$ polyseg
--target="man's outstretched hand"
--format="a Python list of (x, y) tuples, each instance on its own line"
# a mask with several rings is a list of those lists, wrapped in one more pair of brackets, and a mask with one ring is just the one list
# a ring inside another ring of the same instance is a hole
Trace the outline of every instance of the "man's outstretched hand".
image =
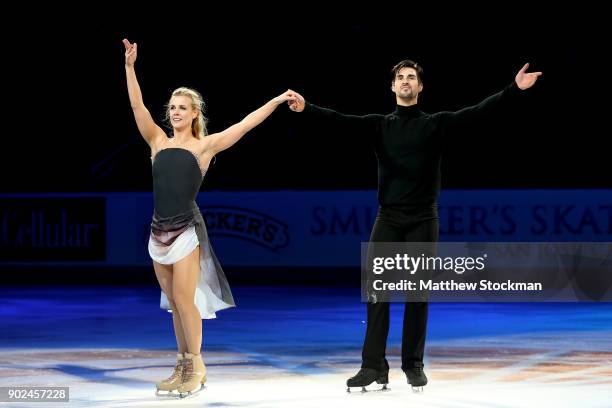
[(521, 90), (525, 90), (533, 86), (537, 80), (540, 75), (542, 75), (542, 72), (534, 72), (528, 73), (525, 71), (529, 68), (529, 63), (526, 63), (523, 67), (517, 74), (515, 78), (515, 81), (517, 85)]

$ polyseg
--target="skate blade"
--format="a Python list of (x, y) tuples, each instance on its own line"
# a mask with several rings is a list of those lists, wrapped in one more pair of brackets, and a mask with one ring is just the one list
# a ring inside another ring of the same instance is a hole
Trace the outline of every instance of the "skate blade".
[(174, 391), (164, 391), (156, 390), (155, 394), (157, 397), (164, 398), (179, 398), (180, 396), (178, 392)]
[(411, 386), (413, 393), (418, 393), (416, 394), (424, 393), (424, 386)]
[[(392, 390), (386, 386), (388, 385), (386, 384), (382, 384), (382, 388), (376, 389), (371, 389), (369, 390), (365, 387), (347, 387), (347, 393), (352, 394), (363, 394), (371, 392), (384, 392)], [(357, 389), (361, 390), (357, 390), (351, 391), (351, 388)]]
[(201, 384), (200, 388), (195, 390), (183, 393), (179, 393), (179, 397), (180, 399), (184, 399), (193, 397), (197, 395), (207, 387), (203, 384)]

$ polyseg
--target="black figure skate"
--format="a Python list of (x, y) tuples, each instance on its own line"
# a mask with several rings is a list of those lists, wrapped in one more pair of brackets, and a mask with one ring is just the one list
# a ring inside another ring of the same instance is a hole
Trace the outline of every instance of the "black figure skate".
[(361, 387), (361, 393), (369, 392), (365, 387), (375, 382), (384, 386), (380, 389), (374, 390), (369, 391), (384, 391), (390, 390), (387, 388), (388, 380), (388, 372), (375, 370), (370, 368), (362, 368), (356, 375), (352, 377), (347, 380), (347, 392), (350, 393), (352, 387)]

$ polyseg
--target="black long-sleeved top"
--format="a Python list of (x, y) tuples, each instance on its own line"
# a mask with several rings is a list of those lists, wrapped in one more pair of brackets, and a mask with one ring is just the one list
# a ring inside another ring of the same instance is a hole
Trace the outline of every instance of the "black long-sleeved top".
[(378, 162), (378, 200), (380, 205), (402, 207), (420, 210), (435, 208), (440, 189), (441, 181), (440, 167), (441, 161), (441, 152), (445, 134), (455, 126), (472, 123), (496, 111), (507, 102), (516, 98), (520, 91), (514, 81), (503, 90), (485, 99), (478, 104), (454, 112), (446, 111), (430, 114), (422, 112), (417, 105), (405, 106), (398, 105), (394, 112), (386, 115), (370, 114), (364, 116), (348, 115), (307, 103), (303, 112), (321, 119), (337, 121), (347, 126), (349, 132), (365, 132), (372, 135)]

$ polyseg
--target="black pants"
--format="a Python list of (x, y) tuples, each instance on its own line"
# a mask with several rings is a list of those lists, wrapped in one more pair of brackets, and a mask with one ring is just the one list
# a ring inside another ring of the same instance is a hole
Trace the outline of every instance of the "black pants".
[[(380, 207), (378, 212), (369, 242), (437, 242), (439, 234), (439, 224), (436, 210), (431, 208), (419, 211), (385, 207)], [(372, 368), (378, 370), (388, 371), (389, 366), (385, 356), (386, 344), (389, 330), (390, 310), (390, 303), (386, 302), (367, 303), (367, 328), (362, 353), (362, 368)], [(423, 367), (423, 363), (428, 313), (428, 302), (406, 302), (404, 311), (402, 345), (402, 370), (413, 367)]]

